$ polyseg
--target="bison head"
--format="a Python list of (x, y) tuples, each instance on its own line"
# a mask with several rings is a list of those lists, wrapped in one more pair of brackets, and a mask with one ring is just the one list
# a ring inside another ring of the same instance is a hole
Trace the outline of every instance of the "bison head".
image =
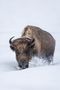
[(29, 64), (29, 61), (32, 57), (32, 50), (35, 44), (34, 43), (34, 39), (23, 37), (25, 38), (18, 38), (14, 40), (12, 40), (13, 36), (9, 41), (10, 45), (10, 47), (14, 52), (15, 50), (16, 56), (16, 57), (19, 67), (23, 69), (28, 68)]

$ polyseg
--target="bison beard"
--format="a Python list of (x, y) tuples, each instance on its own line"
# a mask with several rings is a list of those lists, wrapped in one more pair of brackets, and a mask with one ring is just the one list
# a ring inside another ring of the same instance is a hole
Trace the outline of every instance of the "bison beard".
[(14, 40), (13, 39), (12, 41), (13, 37), (9, 40), (10, 46), (10, 47), (14, 52), (15, 50), (16, 56), (16, 57), (18, 64), (20, 68), (24, 69), (29, 67), (29, 61), (33, 58), (31, 57), (36, 56), (40, 58), (46, 59), (47, 62), (48, 60), (49, 65), (51, 61), (53, 61), (54, 52), (55, 48), (55, 40), (50, 33), (47, 32), (43, 30), (38, 27), (34, 26), (26, 26), (24, 29), (23, 33), (21, 37), (22, 38), (18, 38)]

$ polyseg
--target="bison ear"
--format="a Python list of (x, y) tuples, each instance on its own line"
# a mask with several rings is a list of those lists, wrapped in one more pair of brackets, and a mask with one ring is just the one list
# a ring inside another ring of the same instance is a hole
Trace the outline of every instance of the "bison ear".
[(11, 45), (10, 44), (10, 48), (14, 51), (15, 51), (15, 47)]
[(32, 48), (35, 46), (35, 39), (32, 39), (28, 45), (31, 49)]

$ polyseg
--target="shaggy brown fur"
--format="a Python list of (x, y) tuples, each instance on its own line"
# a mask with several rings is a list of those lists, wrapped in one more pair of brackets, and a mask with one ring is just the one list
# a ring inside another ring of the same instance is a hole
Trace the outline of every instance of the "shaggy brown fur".
[(31, 26), (29, 25), (25, 27), (23, 32), (22, 37), (27, 37), (36, 39), (35, 40), (35, 45), (33, 49), (34, 55), (35, 55), (41, 58), (41, 57), (47, 59), (50, 64), (52, 58), (53, 58), (55, 47), (55, 40), (50, 33), (47, 32), (38, 27), (34, 26)]
[(10, 44), (10, 48), (14, 51), (15, 51), (16, 55), (16, 58), (18, 62), (18, 65), (23, 69), (28, 68), (29, 64), (29, 62), (33, 56), (37, 56), (37, 57), (46, 59), (46, 62), (47, 60), (49, 64), (53, 59), (54, 52), (55, 48), (55, 41), (51, 34), (43, 30), (38, 27), (34, 26), (27, 26), (24, 28), (23, 35), (22, 33), (21, 38), (18, 38), (12, 41), (13, 36), (9, 41)]

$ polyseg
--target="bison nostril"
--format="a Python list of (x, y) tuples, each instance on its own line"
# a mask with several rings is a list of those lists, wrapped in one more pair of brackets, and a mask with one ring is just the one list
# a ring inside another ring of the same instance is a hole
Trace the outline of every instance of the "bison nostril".
[(26, 68), (28, 68), (28, 64), (27, 63)]
[(28, 68), (28, 65), (19, 65), (19, 67), (23, 69)]
[(23, 69), (28, 68), (29, 65), (28, 62), (19, 62), (19, 67)]
[(19, 67), (22, 68), (22, 65), (19, 64)]

